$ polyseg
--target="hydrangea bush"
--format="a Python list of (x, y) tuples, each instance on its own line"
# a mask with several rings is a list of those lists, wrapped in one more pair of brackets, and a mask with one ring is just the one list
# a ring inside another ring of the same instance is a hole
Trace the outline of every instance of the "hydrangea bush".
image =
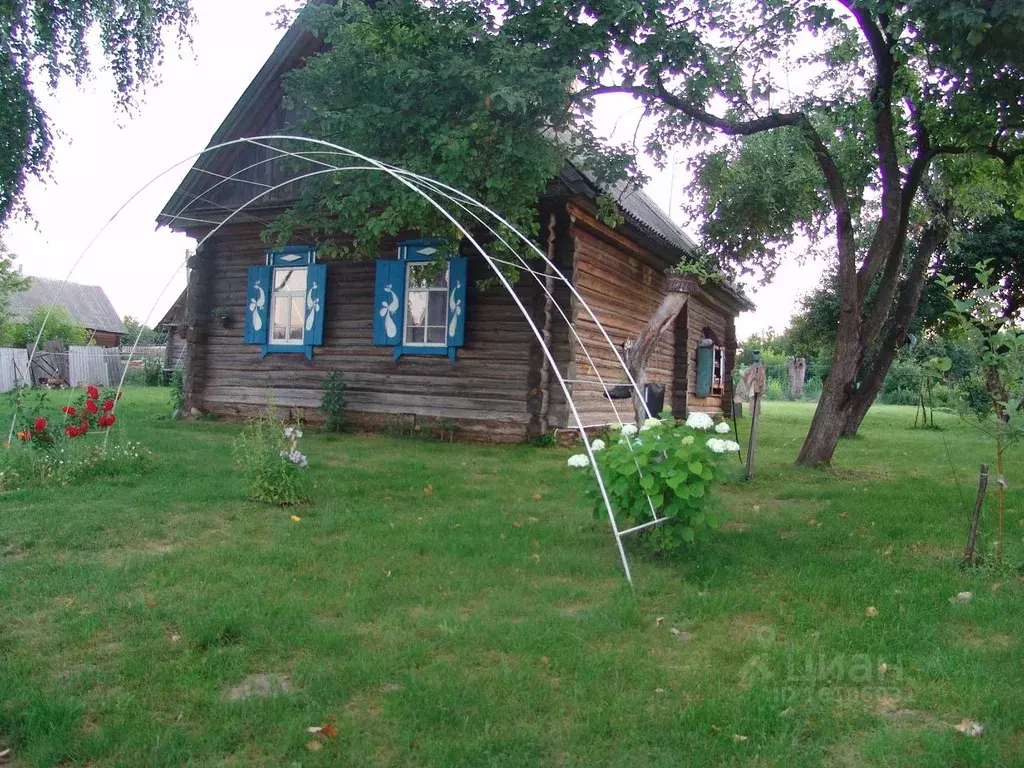
[(246, 476), (248, 497), (254, 501), (282, 506), (301, 504), (309, 500), (303, 473), (308, 466), (308, 458), (299, 448), (303, 433), (299, 425), (287, 424), (278, 417), (275, 405), (271, 400), (265, 413), (248, 420), (241, 434), (234, 444), (236, 461)]
[[(659, 550), (674, 550), (691, 543), (720, 526), (721, 514), (711, 501), (711, 487), (723, 477), (725, 460), (741, 448), (736, 442), (713, 436), (728, 433), (731, 427), (725, 421), (717, 424), (708, 414), (692, 413), (685, 422), (678, 422), (667, 411), (661, 419), (649, 418), (640, 428), (628, 423), (617, 430), (618, 438), (607, 445), (601, 440), (592, 441), (591, 447), (620, 528), (629, 528), (652, 520), (651, 505), (667, 521), (643, 532), (644, 540)], [(607, 513), (597, 484), (587, 476), (587, 493), (594, 503), (595, 517), (602, 518)], [(582, 470), (590, 468), (590, 457), (583, 453), (569, 457), (568, 466)]]

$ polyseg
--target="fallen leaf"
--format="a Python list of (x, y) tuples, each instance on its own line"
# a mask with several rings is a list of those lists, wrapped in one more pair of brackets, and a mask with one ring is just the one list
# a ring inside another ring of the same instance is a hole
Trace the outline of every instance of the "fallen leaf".
[(664, 694), (664, 692), (665, 692), (663, 688), (656, 688), (655, 691), (656, 694)]
[(888, 663), (882, 663), (878, 669), (879, 675), (884, 677), (887, 673), (889, 669)]
[(534, 524), (540, 521), (539, 520), (539, 519), (535, 517), (527, 517), (527, 522)]
[(991, 584), (991, 590), (994, 592), (999, 591), (1002, 585), (998, 582)]
[(321, 742), (313, 740), (307, 743), (306, 746), (307, 750), (313, 752), (321, 750), (323, 746)]
[(656, 620), (656, 624), (659, 626), (663, 624), (664, 618), (665, 617), (657, 617)]
[(821, 524), (820, 523), (817, 519), (812, 519), (809, 521), (809, 525), (813, 526), (817, 526)]
[(711, 725), (710, 727), (712, 731), (716, 733), (720, 733), (721, 732), (721, 728), (715, 725)]
[(320, 732), (321, 735), (327, 738), (336, 738), (338, 735), (338, 730), (331, 722), (323, 726)]
[(735, 734), (732, 736), (732, 740), (737, 743), (741, 743), (747, 741), (748, 737), (744, 735)]
[(292, 521), (296, 523), (297, 523), (301, 522), (302, 518), (294, 514), (290, 516)]
[(840, 513), (837, 515), (838, 519), (847, 520), (849, 516), (848, 513)]
[(892, 550), (890, 549), (883, 551), (883, 556), (891, 556), (892, 554)]
[(877, 608), (873, 606), (869, 606), (865, 612), (867, 617), (873, 618), (877, 616), (878, 612)]
[(754, 504), (752, 510), (754, 514), (758, 514), (760, 511), (760, 505)]
[(791, 707), (789, 707), (779, 713), (778, 716), (785, 718), (789, 717), (793, 715), (795, 710)]
[(393, 571), (385, 569), (384, 571), (383, 571), (386, 577), (390, 577)]
[(308, 733), (316, 735), (321, 733), (323, 726), (313, 726), (306, 729)]
[(535, 562), (539, 562), (540, 560), (540, 555), (538, 554), (534, 554), (530, 556)]
[(520, 528), (522, 527), (522, 523), (519, 521), (515, 521), (514, 520), (513, 525), (516, 528)]
[(536, 492), (532, 495), (532, 499), (535, 501), (540, 501), (542, 498), (542, 494), (538, 492)]
[(549, 666), (550, 662), (549, 658), (546, 656), (542, 656), (540, 660), (541, 664), (546, 667)]
[(979, 738), (984, 732), (984, 726), (968, 718), (963, 718), (960, 723), (954, 726), (955, 730), (971, 738)]
[(959, 593), (954, 597), (950, 597), (950, 602), (955, 603), (967, 603), (972, 601), (974, 596), (972, 592), (964, 591)]
[(172, 634), (169, 639), (172, 644), (176, 644), (180, 642), (181, 638), (182, 637), (178, 634)]
[(689, 642), (693, 640), (695, 636), (691, 633), (686, 631), (681, 631), (676, 628), (671, 628), (670, 631), (676, 638), (682, 642)]
[(427, 485), (429, 486), (424, 487), (423, 492), (426, 495), (430, 495), (432, 494), (434, 489), (432, 485)]

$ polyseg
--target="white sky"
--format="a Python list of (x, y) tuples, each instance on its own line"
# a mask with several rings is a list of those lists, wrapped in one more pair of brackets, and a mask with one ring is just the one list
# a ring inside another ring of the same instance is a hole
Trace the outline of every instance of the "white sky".
[[(129, 116), (114, 109), (109, 78), (102, 72), (80, 89), (66, 83), (44, 102), (55, 125), (64, 135), (57, 140), (51, 180), (29, 183), (27, 197), (36, 222), (11, 222), (3, 238), (27, 274), (64, 279), (97, 232), (114, 217), (71, 275), (72, 281), (102, 285), (118, 312), (156, 323), (184, 287), (183, 259), (191, 240), (154, 227), (155, 218), (191, 165), (190, 157), (203, 149), (218, 126), (272, 51), (282, 34), (267, 14), (280, 6), (280, 0), (193, 0), (197, 16), (192, 50), (168, 55), (159, 84), (151, 87), (137, 113)], [(797, 296), (817, 285), (823, 265), (788, 263), (769, 287), (746, 286), (759, 309), (742, 315), (738, 322), (739, 338), (771, 326), (780, 331), (788, 325)], [(659, 172), (651, 166), (648, 192), (667, 211), (671, 195), (674, 205), (670, 215), (694, 235), (694, 227), (681, 220), (683, 173)], [(620, 139), (632, 138), (640, 113), (627, 98), (604, 103), (597, 121)], [(149, 187), (118, 215), (117, 210), (148, 183)], [(177, 163), (181, 163), (156, 181), (151, 181)]]

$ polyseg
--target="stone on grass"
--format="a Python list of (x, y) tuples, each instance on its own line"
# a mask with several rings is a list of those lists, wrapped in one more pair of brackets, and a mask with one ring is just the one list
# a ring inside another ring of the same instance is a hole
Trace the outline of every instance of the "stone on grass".
[(230, 701), (238, 701), (256, 698), (267, 698), (281, 694), (288, 693), (292, 690), (289, 676), (278, 674), (255, 674), (247, 677), (239, 683), (224, 690), (223, 697)]

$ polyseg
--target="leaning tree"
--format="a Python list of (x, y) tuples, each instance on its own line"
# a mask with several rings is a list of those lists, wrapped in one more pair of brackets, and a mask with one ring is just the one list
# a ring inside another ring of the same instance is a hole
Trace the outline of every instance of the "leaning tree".
[[(950, 0), (946, 2), (867, 0), (784, 2), (777, 0), (695, 0), (692, 4), (650, 0), (594, 0), (587, 2), (521, 0), (504, 7), (502, 33), (541, 48), (559, 65), (570, 61), (580, 74), (572, 98), (587, 113), (602, 94), (629, 94), (640, 100), (657, 123), (646, 147), (656, 158), (677, 144), (705, 147), (695, 160), (697, 198), (706, 218), (705, 244), (741, 270), (760, 268), (769, 276), (799, 235), (829, 239), (839, 281), (839, 312), (833, 361), (798, 464), (829, 463), (841, 434), (858, 424), (874, 399), (916, 309), (931, 256), (947, 239), (949, 206), (974, 205), (985, 198), (1012, 197), (1024, 210), (1024, 163), (1015, 162), (1024, 150), (1024, 8), (1017, 0)], [(914, 253), (906, 265), (905, 250), (912, 230)], [(868, 367), (863, 365), (870, 349), (879, 348)]]
[(23, 193), (27, 177), (45, 177), (50, 165), (54, 128), (40, 99), (42, 89), (55, 87), (65, 78), (79, 84), (102, 59), (114, 79), (116, 101), (124, 108), (132, 107), (141, 87), (152, 79), (165, 51), (164, 29), (173, 28), (179, 40), (187, 40), (192, 15), (189, 0), (5, 0), (0, 3), (0, 226), (14, 212), (24, 208)]

